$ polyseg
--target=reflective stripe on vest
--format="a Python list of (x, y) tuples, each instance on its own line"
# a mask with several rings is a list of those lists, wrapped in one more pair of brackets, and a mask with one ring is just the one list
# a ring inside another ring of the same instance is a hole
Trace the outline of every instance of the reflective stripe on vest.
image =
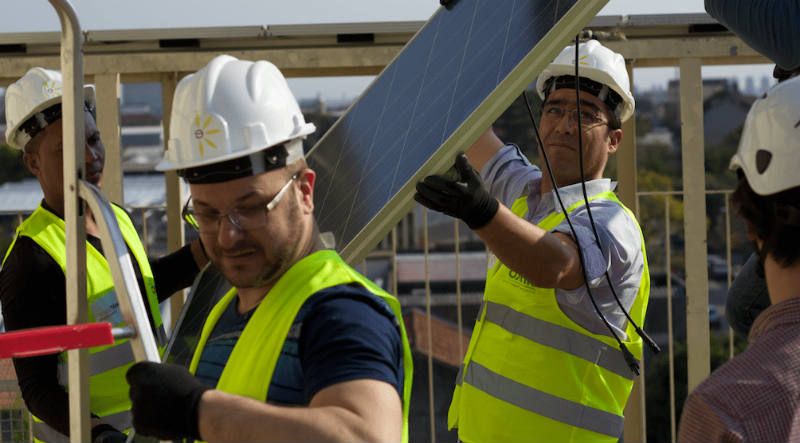
[[(483, 306), (472, 336), (456, 386), (448, 418), (449, 427), (459, 427), (459, 438), (464, 441), (589, 441), (616, 442), (621, 434), (624, 422), (622, 412), (633, 384), (633, 377), (615, 340), (609, 336), (591, 333), (567, 317), (558, 306), (553, 289), (538, 288), (499, 262), (489, 272)], [(643, 268), (638, 294), (629, 312), (638, 325), (642, 323), (649, 293), (649, 273), (642, 239)], [(642, 342), (629, 323), (624, 342), (635, 358), (642, 359)], [(537, 225), (549, 232), (565, 219), (563, 213), (551, 213)], [(527, 201), (523, 196), (512, 206), (512, 212), (521, 217), (527, 213)], [(593, 196), (618, 203), (635, 221), (632, 215), (610, 191)], [(571, 212), (584, 204), (581, 200), (566, 211)]]
[(485, 320), (495, 324), (514, 334), (570, 354), (604, 368), (622, 377), (633, 380), (633, 374), (626, 362), (621, 351), (591, 337), (568, 328), (533, 317), (514, 310), (510, 307), (492, 302), (485, 302)]
[[(342, 261), (336, 251), (322, 250), (305, 257), (284, 273), (259, 304), (237, 341), (226, 363), (216, 388), (223, 391), (252, 398), (261, 401), (266, 401), (269, 387), (274, 370), (291, 326), (298, 312), (308, 298), (323, 289), (342, 284), (357, 283), (382, 300), (391, 308), (401, 334), (403, 349), (404, 380), (402, 401), (403, 405), (403, 422), (402, 441), (408, 441), (408, 419), (413, 371), (410, 348), (406, 334), (399, 303), (396, 298), (387, 293)], [(190, 366), (190, 372), (195, 372), (207, 340), (218, 320), (230, 302), (235, 299), (236, 289), (232, 288), (213, 308), (205, 323)]]
[(624, 423), (623, 417), (561, 398), (530, 387), (492, 371), (476, 362), (471, 362), (463, 381), (482, 391), (489, 392), (492, 396), (526, 410), (572, 426), (580, 427), (615, 438), (621, 435)]
[[(35, 441), (39, 442), (56, 443), (69, 443), (71, 439), (48, 425), (36, 417), (32, 415), (33, 419), (33, 426), (32, 433)], [(132, 416), (129, 410), (100, 417), (102, 421), (109, 424), (119, 430), (128, 430), (132, 425)]]
[[(125, 341), (119, 345), (108, 348), (102, 351), (90, 354), (89, 359), (90, 377), (96, 375), (124, 366), (128, 365), (135, 360), (133, 350), (130, 341)], [(60, 361), (58, 367), (59, 379), (65, 386), (68, 374), (68, 363), (65, 361)]]
[(36, 442), (61, 443), (70, 443), (69, 437), (59, 432), (34, 416), (34, 419), (32, 425), (32, 431), (33, 437)]
[[(129, 339), (117, 340), (114, 344), (90, 349), (90, 407), (92, 412), (100, 417), (112, 417), (125, 413), (131, 407), (125, 373), (134, 360)], [(87, 293), (89, 308), (88, 317), (90, 322), (107, 321), (116, 326), (123, 324), (116, 299), (112, 277), (105, 257), (87, 241), (86, 245)], [(66, 275), (66, 259), (64, 221), (40, 205), (18, 228), (14, 242), (9, 248), (8, 256), (19, 236), (28, 236), (49, 255)], [(134, 257), (145, 283), (146, 296), (157, 330), (162, 328), (152, 271), (137, 232), (124, 210), (112, 205), (123, 237)], [(67, 388), (66, 366), (67, 352), (60, 354), (61, 362), (58, 369), (59, 382)], [(128, 420), (120, 422), (127, 427), (116, 429), (125, 429), (130, 426)], [(52, 432), (42, 431), (41, 436), (52, 435)]]

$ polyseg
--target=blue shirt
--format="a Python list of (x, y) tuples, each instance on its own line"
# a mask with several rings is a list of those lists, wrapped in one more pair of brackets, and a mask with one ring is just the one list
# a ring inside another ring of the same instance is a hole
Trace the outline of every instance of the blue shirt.
[[(308, 405), (315, 394), (326, 387), (342, 382), (360, 379), (374, 379), (384, 381), (394, 386), (401, 398), (403, 390), (403, 350), (399, 324), (389, 306), (360, 285), (337, 285), (317, 292), (306, 301), (296, 315), (277, 361), (266, 399), (269, 403), (283, 405)], [(209, 337), (200, 359), (195, 376), (204, 384), (215, 387), (233, 348), (255, 309), (242, 314), (237, 313), (235, 298), (222, 314)]]

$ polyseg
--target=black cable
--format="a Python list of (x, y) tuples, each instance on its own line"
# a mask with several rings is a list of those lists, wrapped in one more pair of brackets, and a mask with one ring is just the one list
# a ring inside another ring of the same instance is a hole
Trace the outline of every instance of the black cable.
[[(577, 123), (578, 129), (578, 141), (579, 165), (582, 191), (587, 212), (592, 230), (601, 253), (603, 254), (599, 237), (589, 204), (585, 181), (585, 175), (583, 161), (581, 115), (580, 86), (580, 79), (578, 70), (579, 48), (579, 36), (576, 34), (575, 43), (575, 87), (578, 119)], [(626, 309), (622, 304), (612, 283), (607, 269), (604, 274), (610, 289), (616, 302), (628, 320), (634, 327), (637, 333), (647, 344), (654, 353), (660, 352), (660, 348), (633, 320)]]
[(538, 143), (541, 148), (542, 155), (547, 168), (551, 183), (555, 192), (557, 200), (575, 240), (578, 250), (578, 255), (584, 279), (584, 283), (591, 302), (596, 312), (618, 343), (628, 366), (635, 375), (639, 375), (639, 364), (618, 336), (615, 331), (599, 308), (594, 297), (588, 282), (588, 277), (580, 243), (576, 232), (574, 228), (558, 191), (558, 187), (554, 177), (552, 171), (534, 116), (525, 91), (522, 94), (532, 122)]

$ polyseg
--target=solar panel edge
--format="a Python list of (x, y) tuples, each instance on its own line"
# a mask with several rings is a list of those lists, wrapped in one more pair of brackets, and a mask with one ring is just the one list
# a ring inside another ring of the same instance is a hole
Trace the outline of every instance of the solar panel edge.
[[(431, 161), (442, 152), (450, 153), (452, 144), (466, 148), (472, 144), (488, 126), (492, 124), (513, 101), (535, 79), (563, 48), (570, 44), (571, 38), (581, 30), (602, 8), (609, 0), (578, 0), (575, 4), (531, 50), (507, 76), (497, 86), (477, 108), (459, 125), (431, 158)], [(440, 173), (448, 168), (434, 170), (424, 175)], [(572, 22), (585, 24), (578, 26), (570, 26)], [(425, 162), (421, 169), (425, 168), (429, 162)], [(582, 7), (587, 3), (590, 7)], [(452, 152), (453, 159), (456, 152)]]
[(317, 142), (309, 150), (306, 154), (306, 158), (310, 158), (314, 152), (337, 127), (351, 111), (371, 89), (375, 83), (394, 63), (405, 51), (423, 32), (436, 18), (445, 8), (440, 6), (431, 16), (406, 43), (373, 79), (358, 98), (354, 101)]
[(506, 77), (497, 86), (487, 97), (453, 132), (438, 149), (400, 189), (380, 211), (346, 244), (339, 246), (340, 254), (346, 262), (351, 264), (361, 262), (372, 249), (414, 205), (413, 196), (414, 187), (410, 186), (428, 175), (442, 173), (452, 165), (459, 147), (464, 150), (472, 144), (480, 135), (513, 101), (554, 58), (569, 42), (605, 5), (609, 0), (578, 0)]
[[(407, 199), (402, 199), (392, 200), (374, 216), (367, 226), (373, 226), (376, 228), (368, 230), (363, 229), (356, 234), (350, 242), (340, 249), (339, 254), (345, 262), (353, 266), (362, 262), (375, 246), (402, 218), (416, 203), (412, 198)], [(408, 192), (405, 189), (400, 192)]]

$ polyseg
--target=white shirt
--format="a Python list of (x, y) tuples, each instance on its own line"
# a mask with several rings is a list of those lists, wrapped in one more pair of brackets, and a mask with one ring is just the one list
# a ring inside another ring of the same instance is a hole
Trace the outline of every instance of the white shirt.
[[(621, 340), (626, 338), (625, 329), (627, 320), (614, 298), (605, 276), (607, 270), (621, 304), (629, 311), (634, 302), (638, 292), (644, 265), (644, 258), (638, 224), (617, 203), (606, 200), (595, 200), (590, 202), (590, 209), (600, 241), (599, 248), (591, 226), (586, 206), (582, 206), (568, 214), (576, 233), (571, 231), (566, 219), (550, 231), (566, 233), (575, 239), (576, 234), (583, 255), (591, 291), (600, 309)], [(485, 164), (481, 172), (482, 178), (491, 195), (510, 208), (515, 200), (523, 195), (527, 195), (528, 211), (523, 218), (535, 225), (553, 212), (562, 212), (554, 191), (541, 196), (542, 171), (531, 164), (515, 145), (506, 145)], [(555, 296), (559, 306), (566, 316), (592, 333), (611, 335), (593, 307), (585, 285), (573, 290), (555, 289)], [(566, 209), (584, 199), (581, 183), (559, 187), (558, 192)], [(586, 192), (589, 198), (602, 192), (613, 190), (617, 184), (608, 179), (586, 181)]]

